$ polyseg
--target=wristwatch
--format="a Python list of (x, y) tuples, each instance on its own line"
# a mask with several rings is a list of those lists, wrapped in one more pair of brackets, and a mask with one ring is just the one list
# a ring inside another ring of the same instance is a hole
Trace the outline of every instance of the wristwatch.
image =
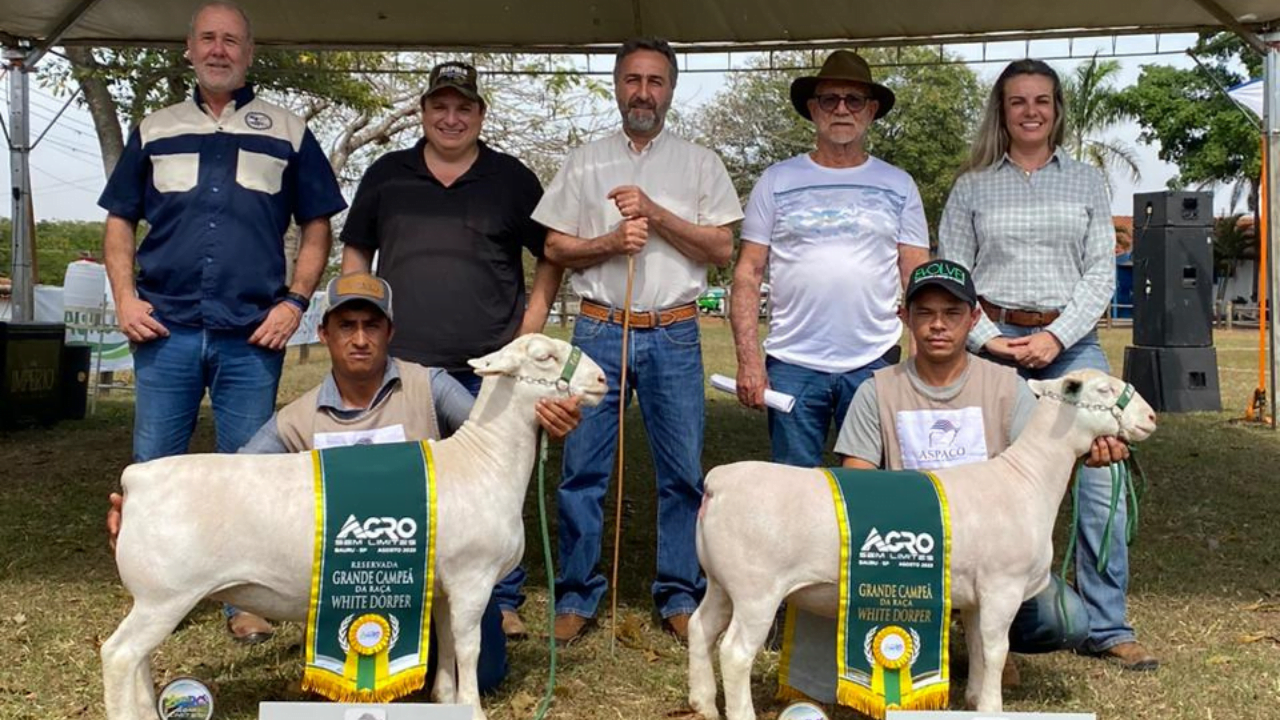
[(284, 298), (284, 301), (292, 304), (299, 308), (299, 309), (304, 315), (308, 309), (310, 304), (310, 300), (308, 297), (296, 292), (288, 292)]

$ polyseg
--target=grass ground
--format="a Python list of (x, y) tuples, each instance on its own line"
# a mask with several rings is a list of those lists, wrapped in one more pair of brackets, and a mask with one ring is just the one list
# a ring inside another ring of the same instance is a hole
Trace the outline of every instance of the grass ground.
[[(1275, 470), (1280, 464), (1280, 436), (1231, 421), (1241, 414), (1256, 380), (1256, 333), (1238, 331), (1216, 333), (1225, 412), (1166, 416), (1141, 453), (1151, 482), (1137, 542), (1132, 551), (1131, 621), (1164, 664), (1158, 673), (1127, 673), (1101, 661), (1063, 654), (1018, 657), (1024, 683), (1004, 696), (1009, 710), (1097, 712), (1099, 718), (1158, 720), (1269, 720), (1280, 715), (1280, 526), (1273, 515), (1280, 502)], [(49, 429), (15, 431), (0, 437), (0, 624), (0, 719), (103, 718), (98, 647), (126, 612), (130, 601), (118, 582), (101, 528), (106, 498), (129, 459), (133, 404), (126, 398), (102, 401), (95, 417)], [(597, 632), (561, 654), (553, 718), (663, 718), (685, 707), (684, 649), (655, 629), (648, 592), (654, 560), (652, 467), (636, 409), (629, 419), (627, 495), (635, 500), (621, 549), (620, 642), (611, 653), (608, 631)], [(222, 720), (255, 718), (259, 700), (299, 699), (301, 630), (288, 625), (262, 647), (242, 648), (226, 640), (218, 607), (205, 602), (156, 653), (156, 682), (191, 674), (213, 686)], [(705, 466), (768, 455), (763, 416), (743, 409), (729, 396), (708, 390)], [(545, 685), (548, 660), (544, 637), (511, 645), (512, 675), (487, 706), (493, 720), (530, 718)], [(546, 613), (545, 577), (536, 525), (536, 499), (531, 492), (526, 509), (530, 598), (523, 616), (538, 628)], [(733, 374), (732, 342), (723, 320), (704, 320), (706, 371)], [(782, 706), (771, 699), (776, 680), (776, 655), (762, 652), (755, 670), (755, 701), (762, 718), (774, 718)], [(328, 367), (323, 360), (301, 365), (289, 360), (280, 399), (288, 402), (319, 380)], [(1104, 346), (1118, 370), (1128, 331), (1103, 331)], [(213, 447), (209, 419), (202, 418), (193, 449)], [(552, 488), (559, 464), (556, 453), (549, 472)], [(840, 709), (834, 718), (858, 717)]]

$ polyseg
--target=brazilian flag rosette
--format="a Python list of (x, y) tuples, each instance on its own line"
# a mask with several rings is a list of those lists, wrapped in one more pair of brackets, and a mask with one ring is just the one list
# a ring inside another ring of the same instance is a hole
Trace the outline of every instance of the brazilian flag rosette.
[(316, 528), (303, 688), (339, 702), (388, 702), (420, 689), (425, 684), (429, 645), (429, 624), (432, 602), (436, 530), (435, 473), (430, 447), (426, 441), (336, 448), (312, 452), (315, 482)]
[(937, 478), (930, 473), (836, 469), (824, 471), (832, 496), (841, 540), (838, 618), (832, 623), (789, 606), (779, 673), (779, 696), (790, 699), (827, 698), (876, 718), (883, 718), (889, 709), (916, 710), (946, 709), (949, 697), (948, 641), (950, 610), (950, 524), (945, 492)]

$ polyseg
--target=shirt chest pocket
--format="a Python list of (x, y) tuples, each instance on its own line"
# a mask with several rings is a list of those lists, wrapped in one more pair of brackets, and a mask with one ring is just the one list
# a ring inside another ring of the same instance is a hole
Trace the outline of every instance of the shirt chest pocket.
[(243, 150), (239, 150), (237, 158), (236, 183), (246, 189), (273, 195), (281, 191), (284, 172), (289, 161), (271, 155)]
[(158, 192), (165, 193), (186, 192), (194, 188), (197, 183), (199, 170), (199, 153), (176, 153), (176, 154), (151, 155), (152, 171), (152, 182)]

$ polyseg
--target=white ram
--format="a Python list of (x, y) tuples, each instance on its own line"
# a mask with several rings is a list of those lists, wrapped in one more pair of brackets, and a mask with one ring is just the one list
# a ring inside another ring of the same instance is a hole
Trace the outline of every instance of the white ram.
[[(1098, 371), (1084, 370), (1051, 381), (1030, 381), (1031, 389), (1041, 398), (1024, 431), (1008, 450), (988, 461), (934, 471), (945, 489), (952, 517), (951, 582), (953, 607), (961, 612), (971, 661), (965, 703), (981, 712), (1001, 712), (1001, 671), (1007, 655), (1009, 627), (1020, 604), (1044, 588), (1050, 580), (1053, 525), (1076, 459), (1088, 452), (1094, 438), (1111, 434), (1136, 443), (1155, 430), (1155, 412), (1136, 392), (1121, 411), (1116, 405), (1126, 387), (1123, 382)], [(744, 462), (714, 468), (706, 478), (703, 509), (697, 532), (698, 554), (708, 580), (706, 595), (689, 623), (689, 702), (707, 720), (718, 718), (711, 652), (721, 634), (720, 658), (729, 720), (754, 720), (750, 688), (750, 670), (783, 598), (804, 610), (835, 618), (838, 604), (839, 535), (829, 486), (821, 471), (760, 462)]]
[[(121, 578), (134, 600), (131, 611), (101, 649), (107, 719), (112, 720), (152, 720), (157, 714), (148, 657), (200, 600), (210, 597), (272, 619), (306, 622), (314, 541), (314, 491), (312, 462), (308, 453), (282, 455), (192, 455), (167, 458), (127, 467), (122, 479), (126, 502), (115, 556)], [(436, 602), (432, 611), (439, 641), (434, 700), (474, 705), (476, 719), (483, 720), (477, 685), (480, 619), (495, 583), (519, 563), (524, 547), (522, 509), (536, 453), (536, 400), (561, 392), (580, 394), (585, 405), (598, 405), (607, 387), (599, 366), (583, 354), (567, 388), (556, 386), (572, 350), (568, 343), (538, 335), (520, 337), (500, 350), (470, 363), (485, 380), (469, 419), (451, 438), (431, 443), (437, 472)]]

